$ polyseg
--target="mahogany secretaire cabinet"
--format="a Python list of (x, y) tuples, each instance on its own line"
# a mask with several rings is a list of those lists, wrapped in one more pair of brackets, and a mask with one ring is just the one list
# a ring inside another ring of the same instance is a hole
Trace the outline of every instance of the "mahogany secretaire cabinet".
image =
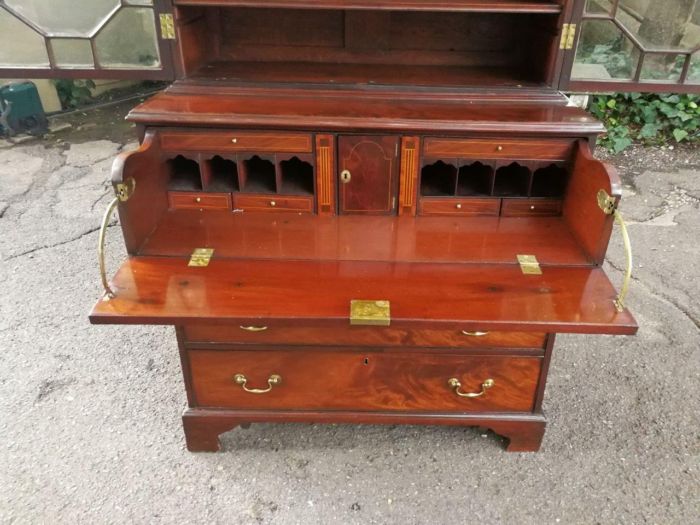
[[(541, 405), (556, 333), (634, 335), (638, 326), (624, 303), (627, 278), (618, 293), (601, 268), (616, 218), (621, 224), (629, 256), (629, 243), (617, 209), (622, 188), (616, 172), (590, 154), (602, 125), (580, 109), (568, 106), (563, 90), (699, 91), (698, 31), (685, 31), (700, 19), (700, 13), (673, 13), (674, 31), (664, 24), (664, 2), (585, 0), (176, 0), (117, 4), (104, 14), (89, 1), (81, 19), (90, 19), (83, 32), (57, 29), (38, 1), (0, 0), (0, 28), (14, 31), (21, 50), (0, 49), (0, 65), (12, 76), (174, 79), (174, 84), (132, 111), (128, 118), (138, 126), (140, 148), (117, 157), (112, 174), (116, 197), (107, 212), (99, 241), (104, 294), (89, 316), (95, 324), (162, 324), (175, 326), (188, 402), (182, 423), (190, 451), (218, 451), (220, 433), (255, 422), (336, 422), (483, 426), (509, 439), (508, 451), (538, 451), (546, 424)], [(110, 280), (103, 259), (105, 226), (117, 208), (129, 257)]]

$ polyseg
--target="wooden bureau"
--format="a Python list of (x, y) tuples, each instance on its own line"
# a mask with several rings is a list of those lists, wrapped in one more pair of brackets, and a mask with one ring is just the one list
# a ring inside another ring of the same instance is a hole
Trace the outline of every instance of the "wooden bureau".
[[(584, 111), (571, 106), (561, 90), (605, 90), (698, 91), (692, 46), (648, 41), (651, 35), (608, 44), (636, 62), (623, 72), (589, 54), (607, 33), (589, 30), (602, 21), (629, 36), (643, 31), (630, 21), (625, 3), (576, 0), (483, 1), (385, 0), (277, 0), (273, 2), (230, 0), (158, 0), (152, 5), (124, 5), (118, 9), (152, 22), (151, 49), (132, 65), (125, 56), (116, 66), (100, 53), (102, 39), (89, 36), (95, 64), (66, 66), (52, 34), (45, 34), (47, 60), (22, 70), (23, 76), (120, 77), (175, 79), (173, 85), (136, 107), (128, 117), (138, 130), (139, 148), (118, 156), (111, 175), (116, 196), (105, 214), (99, 241), (103, 295), (89, 316), (94, 324), (158, 324), (175, 326), (188, 402), (182, 421), (190, 451), (217, 451), (221, 433), (257, 422), (334, 422), (484, 426), (509, 439), (508, 451), (534, 451), (540, 448), (546, 421), (541, 407), (556, 333), (633, 335), (638, 325), (624, 303), (631, 272), (631, 247), (618, 209), (622, 186), (614, 169), (594, 158), (591, 150), (604, 126)], [(615, 222), (621, 224), (629, 267), (619, 292), (601, 269)], [(104, 266), (104, 238), (111, 215), (117, 209), (128, 256), (116, 273)], [(678, 73), (652, 76), (649, 68), (661, 67), (666, 54)], [(26, 20), (9, 7), (0, 6), (7, 15)]]

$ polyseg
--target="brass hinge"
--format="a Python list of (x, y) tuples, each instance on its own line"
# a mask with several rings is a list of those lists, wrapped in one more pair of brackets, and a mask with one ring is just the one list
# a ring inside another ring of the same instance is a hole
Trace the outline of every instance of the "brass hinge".
[(560, 45), (560, 49), (565, 50), (570, 50), (574, 48), (574, 45), (577, 28), (577, 24), (563, 24)]
[(607, 215), (611, 215), (615, 212), (617, 205), (617, 200), (613, 197), (608, 194), (605, 190), (601, 189), (597, 195), (597, 201), (599, 206), (603, 212)]
[(160, 19), (161, 37), (166, 40), (175, 40), (176, 36), (174, 20), (173, 14), (167, 13), (165, 14), (160, 14)]
[(542, 275), (542, 271), (536, 256), (532, 255), (517, 255), (517, 259), (520, 265), (522, 273), (526, 275)]
[(350, 311), (350, 325), (356, 325), (379, 326), (390, 326), (391, 319), (390, 310), (390, 301), (384, 300), (351, 300)]
[(214, 253), (214, 249), (203, 248), (199, 248), (194, 250), (189, 261), (188, 266), (193, 267), (207, 267), (210, 263), (211, 260)]
[(128, 201), (133, 194), (136, 186), (136, 181), (132, 176), (127, 179), (122, 183), (117, 183), (115, 186), (115, 191), (116, 195), (120, 202), (124, 202)]

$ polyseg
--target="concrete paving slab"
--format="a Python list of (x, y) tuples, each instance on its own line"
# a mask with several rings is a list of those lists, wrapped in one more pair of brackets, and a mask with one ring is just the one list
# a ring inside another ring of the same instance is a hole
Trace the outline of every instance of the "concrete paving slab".
[[(179, 417), (186, 403), (172, 329), (159, 327), (96, 327), (88, 324), (87, 312), (101, 293), (95, 251), (99, 218), (108, 199), (109, 166), (121, 143), (97, 140), (80, 143), (33, 143), (0, 150), (0, 235), (0, 523), (84, 523), (387, 524), (696, 523), (700, 504), (700, 389), (700, 310), (699, 203), (700, 152), (684, 149), (682, 166), (668, 165), (668, 171), (623, 172), (627, 195), (622, 211), (630, 218), (636, 258), (635, 277), (628, 303), (642, 324), (638, 337), (561, 336), (554, 356), (544, 408), (550, 420), (542, 451), (537, 454), (505, 454), (500, 437), (473, 429), (397, 426), (309, 425), (256, 425), (224, 435), (225, 453), (196, 455), (186, 451)], [(108, 267), (114, 270), (125, 255), (118, 227), (111, 227), (108, 238)], [(618, 233), (611, 244), (608, 270), (619, 283), (624, 258)]]

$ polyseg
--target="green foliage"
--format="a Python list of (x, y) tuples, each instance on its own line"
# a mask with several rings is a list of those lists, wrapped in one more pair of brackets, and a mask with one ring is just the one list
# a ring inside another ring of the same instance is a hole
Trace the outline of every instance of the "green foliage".
[(92, 91), (95, 87), (95, 83), (91, 80), (81, 80), (61, 79), (54, 81), (59, 98), (64, 109), (73, 109), (88, 104), (93, 101)]
[(613, 153), (619, 153), (637, 141), (647, 145), (659, 145), (671, 142), (700, 142), (700, 95), (660, 94), (620, 93), (612, 95), (594, 96), (589, 109), (593, 115), (602, 120), (607, 128), (607, 133), (600, 138), (599, 143)]

